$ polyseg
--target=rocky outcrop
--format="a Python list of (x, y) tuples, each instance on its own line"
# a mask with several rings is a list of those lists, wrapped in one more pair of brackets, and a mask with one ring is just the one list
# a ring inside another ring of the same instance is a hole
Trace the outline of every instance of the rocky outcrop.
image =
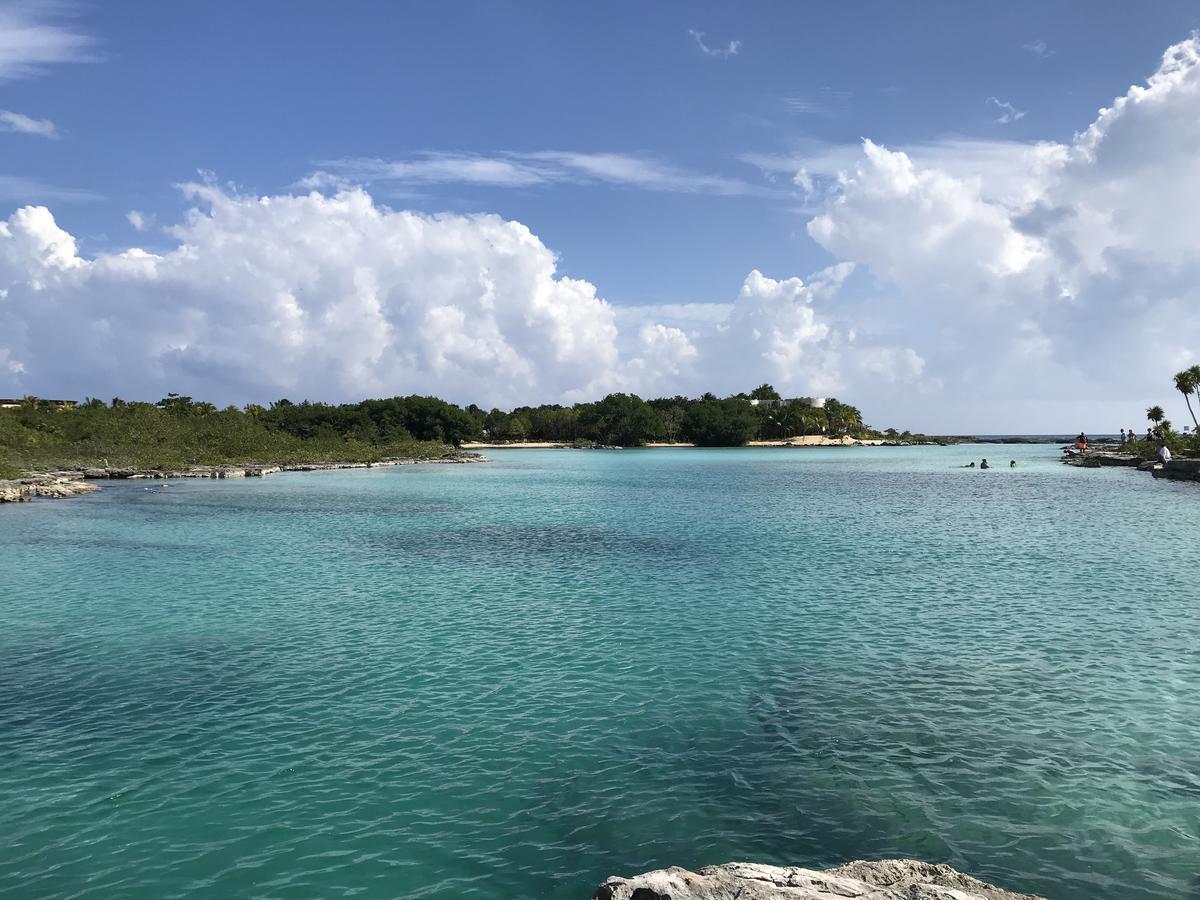
[(50, 476), (41, 476), (17, 481), (0, 481), (0, 503), (9, 502), (27, 502), (35, 497), (62, 498), (94, 492), (100, 489), (96, 486), (79, 480)]
[(413, 458), (394, 458), (371, 462), (336, 462), (303, 464), (220, 466), (192, 466), (180, 469), (131, 467), (95, 467), (33, 475), (18, 481), (0, 481), (0, 502), (23, 502), (37, 496), (58, 498), (93, 492), (99, 489), (86, 481), (107, 479), (155, 480), (195, 478), (226, 479), (261, 477), (281, 472), (371, 468), (423, 464), (456, 464), (486, 462), (488, 458), (480, 454), (456, 449), (437, 457)]
[(207, 466), (191, 466), (183, 468), (139, 468), (125, 467), (87, 468), (71, 473), (54, 473), (88, 479), (173, 479), (196, 478), (224, 479), (267, 476), (281, 472), (300, 472), (385, 467), (421, 464), (456, 464), (488, 461), (484, 455), (465, 451), (450, 451), (438, 457), (393, 458), (370, 462), (334, 462), (320, 463), (262, 464)]
[(1063, 462), (1068, 465), (1091, 468), (1117, 466), (1123, 466), (1136, 467), (1142, 462), (1141, 458), (1135, 455), (1111, 450), (1093, 450), (1081, 451), (1067, 450)]
[(1174, 459), (1164, 464), (1154, 460), (1146, 460), (1134, 455), (1111, 450), (1096, 450), (1078, 451), (1073, 448), (1065, 448), (1063, 462), (1068, 465), (1091, 468), (1114, 466), (1136, 467), (1138, 471), (1148, 471), (1156, 478), (1162, 478), (1174, 480), (1200, 482), (1200, 459)]
[(59, 499), (99, 491), (99, 486), (76, 480), (54, 479), (55, 480), (38, 482), (33, 485), (34, 491), (38, 497), (55, 498)]
[(34, 497), (32, 486), (19, 481), (3, 480), (0, 484), (0, 503), (17, 502), (28, 502)]
[(594, 900), (764, 900), (927, 900), (1043, 900), (1033, 895), (1012, 893), (961, 873), (950, 867), (911, 860), (884, 860), (875, 862), (858, 861), (827, 871), (743, 863), (734, 863), (705, 867), (695, 872), (676, 867), (654, 871), (629, 878), (611, 877), (595, 891)]
[(1200, 481), (1200, 459), (1174, 459), (1164, 464), (1154, 466), (1151, 471), (1154, 477), (1186, 481)]

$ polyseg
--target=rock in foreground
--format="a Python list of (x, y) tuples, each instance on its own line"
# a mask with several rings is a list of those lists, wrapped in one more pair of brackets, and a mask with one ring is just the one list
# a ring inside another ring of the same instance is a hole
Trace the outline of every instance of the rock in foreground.
[(45, 476), (37, 479), (28, 479), (17, 481), (0, 481), (0, 503), (11, 502), (27, 502), (36, 497), (63, 498), (97, 491), (99, 487), (77, 480)]
[(854, 898), (858, 900), (1043, 900), (1032, 895), (1009, 892), (958, 872), (951, 867), (910, 860), (885, 860), (872, 862), (859, 861), (825, 871), (743, 863), (731, 863), (701, 868), (697, 873), (676, 867), (627, 878), (611, 877), (595, 891), (594, 900), (761, 900), (832, 900), (836, 898)]

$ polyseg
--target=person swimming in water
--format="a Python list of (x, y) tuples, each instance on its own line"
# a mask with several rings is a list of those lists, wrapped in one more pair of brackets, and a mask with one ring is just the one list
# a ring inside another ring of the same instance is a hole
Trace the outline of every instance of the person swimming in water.
[(1010, 469), (1018, 467), (1017, 466), (1017, 464), (1015, 460), (1010, 460)]
[(972, 462), (961, 467), (966, 468), (974, 468), (977, 466), (976, 465), (973, 460)]
[(985, 457), (982, 461), (979, 468), (982, 469), (988, 469), (991, 467)]

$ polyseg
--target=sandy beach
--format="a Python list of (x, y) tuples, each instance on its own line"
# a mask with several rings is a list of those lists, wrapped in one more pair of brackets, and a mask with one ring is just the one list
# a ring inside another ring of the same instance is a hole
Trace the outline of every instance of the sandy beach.
[[(821, 435), (809, 435), (787, 438), (749, 442), (744, 446), (757, 447), (779, 447), (792, 446), (817, 447), (840, 446), (875, 446), (884, 444), (883, 439), (855, 439), (851, 437), (833, 438)], [(564, 442), (530, 441), (531, 442), (464, 442), (460, 448), (466, 450), (499, 449), (560, 449), (571, 448), (572, 444)], [(642, 446), (646, 448), (671, 448), (694, 447), (694, 444), (686, 442), (649, 442)]]

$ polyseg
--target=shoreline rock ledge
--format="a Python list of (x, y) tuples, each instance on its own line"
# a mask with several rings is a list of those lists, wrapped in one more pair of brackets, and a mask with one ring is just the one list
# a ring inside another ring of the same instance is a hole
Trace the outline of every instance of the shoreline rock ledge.
[(733, 863), (704, 867), (695, 872), (676, 867), (649, 872), (629, 878), (611, 877), (596, 889), (592, 900), (763, 900), (955, 900), (1045, 900), (1033, 895), (1009, 892), (959, 872), (949, 866), (904, 859), (876, 861), (856, 861), (826, 871), (745, 863)]

